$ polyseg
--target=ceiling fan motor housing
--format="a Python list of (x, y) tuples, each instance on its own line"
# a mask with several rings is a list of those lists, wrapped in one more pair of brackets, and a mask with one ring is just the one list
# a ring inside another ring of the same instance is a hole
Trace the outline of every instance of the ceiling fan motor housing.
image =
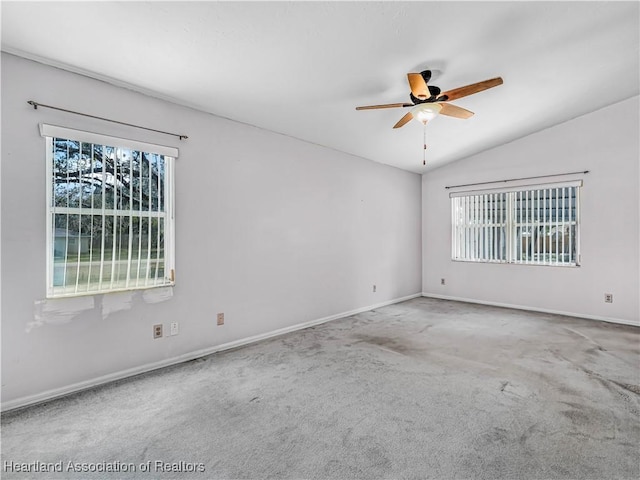
[[(437, 100), (437, 96), (440, 92), (440, 88), (433, 86), (428, 86), (429, 91), (431, 94), (431, 96), (425, 99), (421, 99), (410, 93), (410, 98), (414, 105), (420, 104), (423, 103), (429, 103), (434, 102)], [(434, 94), (434, 91), (438, 92)]]

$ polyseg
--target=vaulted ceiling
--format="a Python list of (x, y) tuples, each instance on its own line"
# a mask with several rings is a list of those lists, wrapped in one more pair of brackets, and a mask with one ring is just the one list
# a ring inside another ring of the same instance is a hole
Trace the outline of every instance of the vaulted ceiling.
[[(639, 94), (640, 51), (638, 2), (168, 2), (2, 2), (2, 50), (109, 81), (214, 114), (393, 166), (420, 173), (529, 134)], [(439, 116), (427, 124), (427, 166), (422, 165), (423, 124), (411, 122), (399, 129), (391, 128), (409, 109), (356, 111), (355, 106), (410, 101), (406, 73), (432, 69), (431, 84), (447, 90), (501, 75), (505, 84), (452, 102), (476, 113), (468, 120)]]

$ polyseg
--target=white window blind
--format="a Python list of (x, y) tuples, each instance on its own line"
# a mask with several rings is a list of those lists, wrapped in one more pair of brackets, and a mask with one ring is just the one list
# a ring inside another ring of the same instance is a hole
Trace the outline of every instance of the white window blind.
[(459, 192), (450, 194), (452, 207), (452, 259), (465, 261), (510, 263), (542, 265), (575, 266), (579, 264), (579, 196), (581, 181), (518, 187), (514, 190), (498, 189), (487, 191)]
[(508, 214), (507, 205), (507, 193), (492, 193), (484, 195), (473, 195), (453, 198), (452, 216), (453, 232), (453, 258), (457, 260), (496, 262), (507, 262), (507, 218)]
[(49, 297), (67, 296), (172, 285), (174, 280), (173, 162), (178, 153), (177, 149), (43, 124), (40, 131), (46, 139), (48, 192), (47, 199), (47, 293)]

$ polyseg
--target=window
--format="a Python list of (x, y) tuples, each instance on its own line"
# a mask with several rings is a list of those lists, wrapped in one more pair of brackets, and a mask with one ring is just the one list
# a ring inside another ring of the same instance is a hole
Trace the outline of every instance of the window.
[(47, 297), (56, 297), (89, 294), (172, 285), (174, 280), (173, 162), (177, 155), (177, 149), (110, 137), (43, 124), (40, 131), (46, 140), (47, 177), (48, 181), (47, 208)]
[(579, 265), (579, 192), (581, 181), (534, 187), (521, 187), (511, 190), (500, 190), (451, 193), (452, 218), (452, 259), (463, 261), (569, 266)]

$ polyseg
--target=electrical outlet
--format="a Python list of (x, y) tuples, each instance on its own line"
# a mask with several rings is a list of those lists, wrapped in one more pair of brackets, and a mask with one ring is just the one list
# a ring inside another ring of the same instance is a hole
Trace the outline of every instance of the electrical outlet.
[(179, 326), (178, 322), (172, 322), (170, 326), (170, 334), (171, 336), (178, 335), (179, 331)]
[(218, 313), (217, 316), (217, 325), (219, 325), (219, 326), (224, 324), (224, 313)]
[(441, 278), (441, 285), (445, 285), (445, 278)]
[(375, 293), (377, 290), (377, 286), (375, 285), (373, 285), (373, 292)]
[(155, 324), (157, 325), (153, 325), (153, 338), (155, 339), (162, 338), (163, 336), (163, 325), (161, 324)]
[(613, 303), (613, 294), (609, 293), (605, 293), (604, 295), (604, 299), (605, 303)]

